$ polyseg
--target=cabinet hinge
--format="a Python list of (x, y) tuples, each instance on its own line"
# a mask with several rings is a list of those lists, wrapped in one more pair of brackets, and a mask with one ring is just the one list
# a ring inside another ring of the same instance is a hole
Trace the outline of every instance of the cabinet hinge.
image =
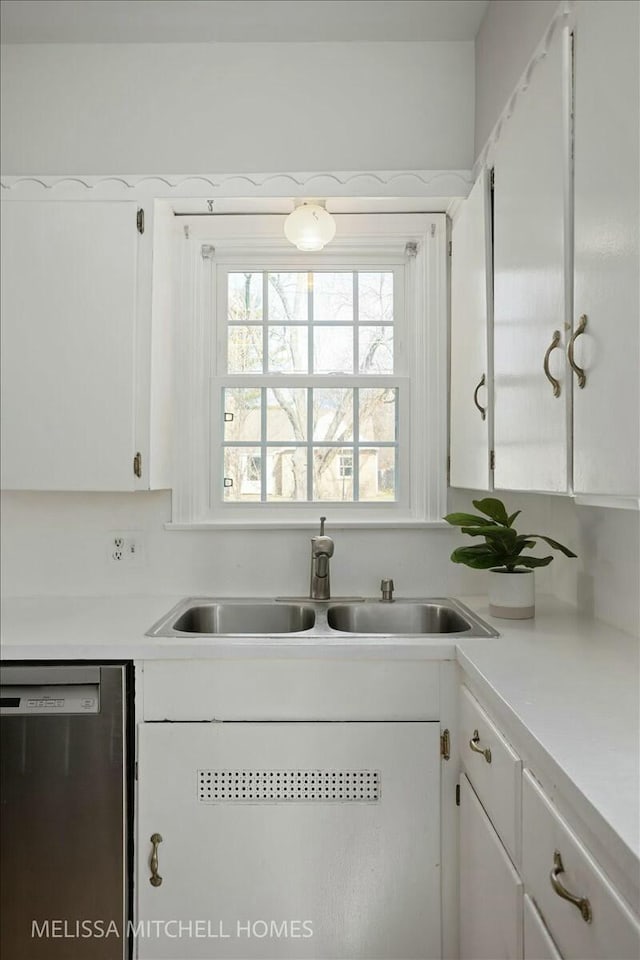
[(133, 471), (135, 476), (139, 478), (142, 476), (142, 456), (140, 452), (137, 452), (133, 459)]
[(450, 480), (451, 470), (451, 457), (449, 454), (447, 457), (447, 464), (446, 468), (447, 472), (447, 482), (451, 481)]
[(138, 779), (138, 761), (135, 761), (134, 774), (134, 778), (136, 782)]
[(144, 234), (145, 225), (145, 221), (144, 210), (140, 207), (137, 212), (136, 221), (137, 229), (140, 234)]
[(448, 729), (446, 729), (441, 733), (440, 740), (440, 753), (441, 757), (445, 760), (450, 760), (450, 733)]
[(456, 806), (460, 806), (460, 786), (458, 783), (456, 786)]
[(490, 470), (495, 470), (495, 451), (491, 449), (489, 457), (489, 462)]
[(452, 242), (451, 239), (448, 243), (448, 254), (450, 258), (452, 255)]

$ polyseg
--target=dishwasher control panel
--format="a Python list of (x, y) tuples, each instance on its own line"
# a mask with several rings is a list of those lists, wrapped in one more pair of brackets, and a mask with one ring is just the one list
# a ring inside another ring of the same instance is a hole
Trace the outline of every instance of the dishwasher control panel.
[(76, 684), (70, 685), (53, 684), (49, 685), (17, 686), (0, 686), (0, 715), (46, 715), (61, 714), (65, 715), (94, 714), (99, 713), (99, 684)]

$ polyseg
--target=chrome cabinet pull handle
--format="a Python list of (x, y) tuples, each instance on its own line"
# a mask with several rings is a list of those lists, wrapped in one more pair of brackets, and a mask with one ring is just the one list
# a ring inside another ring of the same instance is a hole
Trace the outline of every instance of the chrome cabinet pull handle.
[(553, 395), (557, 398), (560, 396), (561, 390), (560, 382), (551, 375), (549, 368), (549, 361), (552, 351), (559, 346), (561, 337), (560, 331), (554, 331), (552, 340), (544, 356), (543, 365), (544, 372), (553, 389)]
[(584, 333), (587, 323), (587, 315), (583, 314), (580, 318), (577, 326), (569, 341), (568, 352), (568, 359), (571, 367), (577, 378), (579, 388), (584, 388), (586, 381), (586, 374), (583, 368), (576, 363), (574, 357), (574, 348), (577, 338)]
[(592, 909), (589, 900), (586, 898), (578, 897), (570, 893), (561, 883), (557, 877), (564, 872), (564, 868), (560, 852), (556, 850), (553, 857), (554, 865), (550, 874), (550, 883), (555, 893), (560, 897), (575, 905), (579, 910), (584, 921), (588, 923), (592, 923)]
[(483, 748), (479, 746), (480, 738), (479, 731), (475, 729), (469, 742), (469, 746), (472, 751), (483, 755), (487, 763), (492, 763), (492, 757), (490, 748)]
[(484, 372), (481, 378), (474, 391), (473, 397), (474, 403), (480, 413), (483, 422), (486, 418), (486, 408), (482, 407), (478, 400), (478, 394), (480, 389), (484, 386), (486, 382), (486, 378)]
[(150, 839), (152, 846), (152, 851), (150, 861), (150, 867), (151, 873), (150, 882), (153, 887), (158, 887), (162, 884), (163, 879), (158, 872), (158, 846), (163, 840), (162, 835), (155, 833), (151, 835)]

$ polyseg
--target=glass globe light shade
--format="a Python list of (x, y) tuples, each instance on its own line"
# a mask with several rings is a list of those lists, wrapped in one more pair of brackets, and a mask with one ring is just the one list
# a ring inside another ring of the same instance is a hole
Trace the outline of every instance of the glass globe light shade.
[(286, 238), (300, 250), (307, 252), (319, 251), (334, 238), (336, 230), (335, 220), (325, 208), (315, 203), (303, 203), (295, 208), (293, 212), (286, 218), (284, 225), (284, 231)]

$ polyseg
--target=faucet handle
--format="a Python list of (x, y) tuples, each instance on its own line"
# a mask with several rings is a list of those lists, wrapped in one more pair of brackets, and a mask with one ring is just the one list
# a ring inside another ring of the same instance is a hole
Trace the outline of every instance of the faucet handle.
[(325, 528), (326, 516), (321, 516), (320, 519), (320, 536), (324, 536), (325, 532)]
[(393, 602), (394, 583), (393, 579), (382, 579), (381, 581), (380, 588), (382, 593), (381, 602)]

